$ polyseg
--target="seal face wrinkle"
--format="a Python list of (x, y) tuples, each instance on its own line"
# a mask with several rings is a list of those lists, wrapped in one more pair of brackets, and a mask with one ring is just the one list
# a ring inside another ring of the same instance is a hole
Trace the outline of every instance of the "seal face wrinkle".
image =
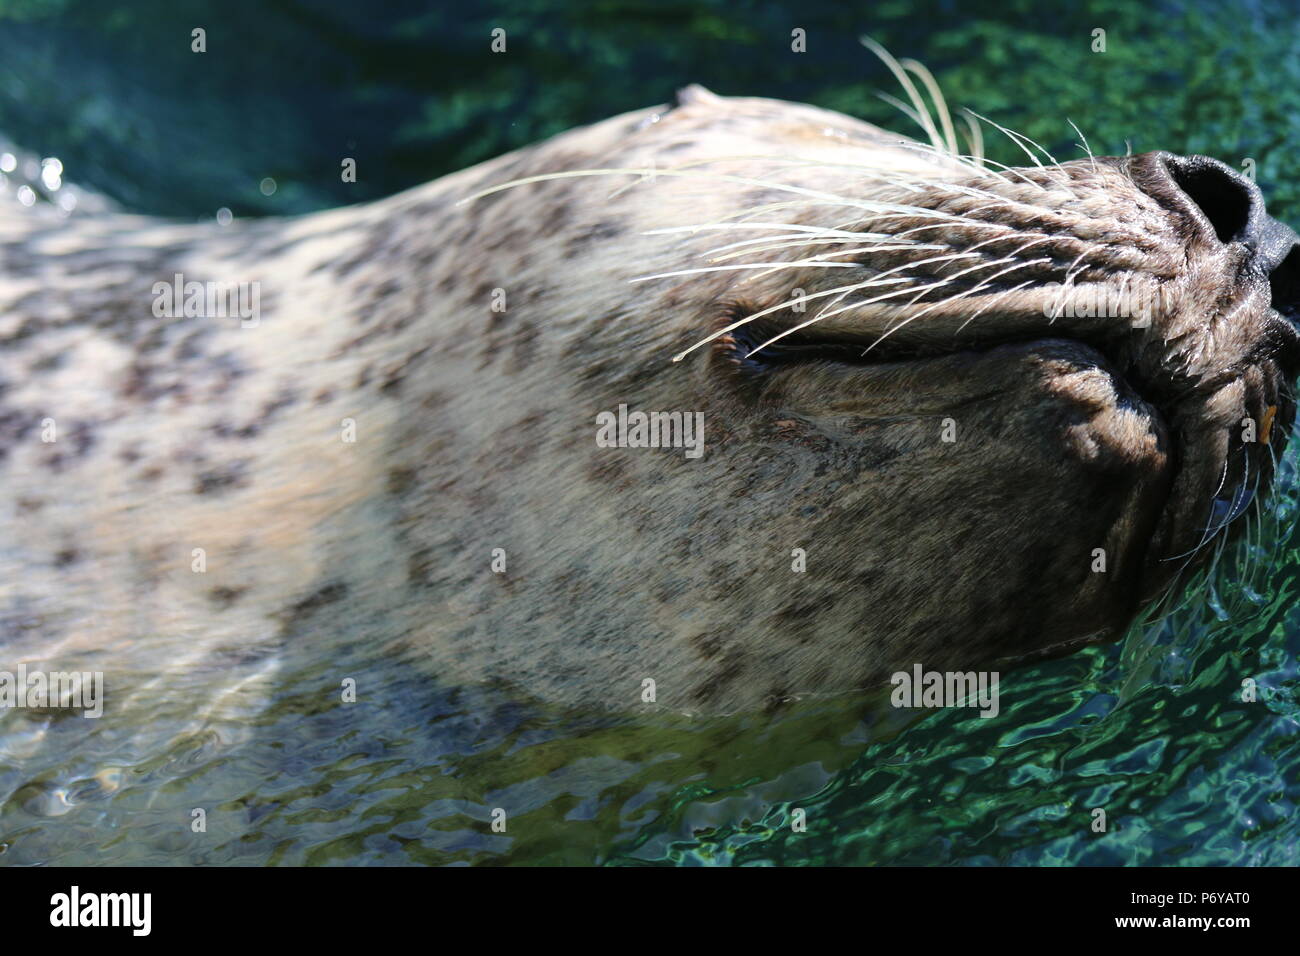
[[(713, 713), (770, 707), (793, 696), (885, 687), (894, 672), (994, 669), (1120, 637), (1139, 611), (1178, 589), (1266, 495), (1293, 421), (1300, 263), (1294, 232), (1268, 216), (1256, 185), (1215, 160), (1159, 152), (998, 169), (825, 110), (772, 100), (722, 98), (692, 86), (672, 106), (619, 115), (379, 202), (291, 219), (183, 226), (112, 213), (52, 222), (27, 209), (0, 212), (0, 641), (7, 660), (107, 673), (107, 716), (162, 674), (193, 689), (196, 713), (271, 680), (283, 656), (341, 667), (396, 653), (444, 684), (499, 682), (546, 701), (604, 711), (656, 706)], [(233, 304), (220, 315), (205, 314), (215, 289)]]

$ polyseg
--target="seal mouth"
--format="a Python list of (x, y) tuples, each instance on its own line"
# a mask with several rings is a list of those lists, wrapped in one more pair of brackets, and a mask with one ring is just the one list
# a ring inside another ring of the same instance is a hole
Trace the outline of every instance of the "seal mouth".
[[(1121, 350), (1094, 349), (1120, 385), (1114, 398), (1122, 405), (1145, 406), (1152, 419), (1151, 431), (1169, 455), (1169, 482), (1158, 517), (1152, 520), (1138, 592), (1143, 603), (1156, 599), (1211, 559), (1221, 541), (1234, 540), (1246, 525), (1242, 520), (1267, 494), (1294, 420), (1295, 405), (1285, 384), (1293, 379), (1300, 350), (1300, 337), (1287, 321), (1269, 350), (1277, 350), (1250, 370), (1253, 376), (1237, 370), (1170, 396), (1160, 386), (1141, 380), (1123, 366)], [(779, 320), (763, 318), (736, 329), (718, 342), (740, 382), (756, 384), (775, 372), (816, 363), (844, 366), (905, 365), (962, 353), (990, 351), (1001, 346), (1021, 344), (1049, 347), (1051, 342), (1071, 341), (1094, 348), (1097, 344), (1066, 336), (1036, 335), (992, 338), (982, 343), (949, 350), (898, 343), (867, 352), (861, 339), (816, 333), (814, 326), (787, 335), (774, 345), (763, 345), (783, 328)], [(1232, 415), (1233, 428), (1207, 430), (1197, 426), (1205, 411), (1225, 394), (1239, 390), (1244, 382), (1246, 393), (1232, 402), (1241, 410)], [(1297, 314), (1297, 302), (1290, 297), (1273, 313), (1279, 324)], [(1254, 420), (1255, 441), (1244, 440), (1238, 425), (1245, 416)], [(1092, 644), (1096, 636), (1080, 640)]]
[[(1214, 159), (1153, 153), (1108, 161), (1140, 193), (1141, 213), (1168, 233), (1150, 249), (1133, 247), (1150, 266), (1161, 309), (1146, 326), (1104, 315), (1061, 318), (1043, 309), (1043, 287), (1060, 277), (1061, 253), (1026, 262), (1033, 281), (1025, 292), (994, 286), (987, 295), (1000, 301), (983, 322), (969, 325), (962, 314), (985, 310), (967, 300), (952, 309), (939, 293), (917, 297), (909, 307), (927, 314), (925, 321), (912, 323), (907, 308), (876, 306), (863, 319), (824, 323), (781, 312), (743, 320), (760, 309), (734, 302), (721, 318), (727, 333), (716, 343), (739, 380), (753, 382), (778, 369), (806, 363), (873, 365), (910, 362), (1008, 345), (1068, 340), (1090, 347), (1131, 395), (1115, 401), (1141, 400), (1169, 435), (1169, 492), (1150, 538), (1141, 591), (1149, 599), (1216, 549), (1211, 546), (1243, 526), (1237, 521), (1266, 496), (1296, 413), (1291, 383), (1300, 367), (1300, 236), (1267, 213), (1257, 185)], [(927, 279), (944, 277), (948, 263), (930, 267)]]

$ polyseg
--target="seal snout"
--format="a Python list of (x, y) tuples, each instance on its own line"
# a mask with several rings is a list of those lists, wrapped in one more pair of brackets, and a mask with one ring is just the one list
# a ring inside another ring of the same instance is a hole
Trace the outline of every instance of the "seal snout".
[[(1291, 227), (1268, 214), (1262, 192), (1253, 180), (1217, 159), (1198, 155), (1184, 156), (1157, 151), (1130, 158), (1128, 170), (1134, 183), (1167, 210), (1182, 214), (1184, 242), (1193, 261), (1219, 268), (1224, 279), (1236, 287), (1236, 294), (1262, 294), (1275, 318), (1252, 325), (1245, 311), (1230, 312), (1214, 302), (1219, 294), (1208, 279), (1200, 279), (1189, 302), (1196, 309), (1204, 309), (1204, 315), (1233, 314), (1233, 324), (1243, 329), (1255, 328), (1260, 342), (1291, 378), (1300, 367), (1300, 238)], [(1233, 368), (1243, 359), (1254, 361), (1260, 353), (1236, 357), (1228, 365)], [(1200, 322), (1200, 311), (1192, 315), (1193, 324)], [(1165, 328), (1168, 340), (1178, 338)]]
[[(1220, 161), (1204, 156), (1183, 157), (1170, 154), (1157, 154), (1170, 183), (1214, 231), (1215, 236), (1224, 244), (1239, 243), (1248, 250), (1250, 271), (1268, 282), (1271, 308), (1294, 327), (1300, 327), (1300, 236), (1291, 227), (1268, 214), (1261, 191), (1253, 181)], [(1292, 335), (1287, 335), (1283, 350), (1287, 366), (1296, 366), (1300, 350)]]
[[(1294, 229), (1268, 215), (1263, 195), (1256, 183), (1219, 160), (1200, 155), (1184, 156), (1161, 152), (1150, 154), (1146, 169), (1139, 168), (1135, 177), (1148, 193), (1165, 202), (1171, 202), (1208, 228), (1222, 244), (1240, 243), (1249, 249), (1261, 270), (1267, 275), (1273, 273), (1290, 255), (1300, 241)], [(1148, 157), (1136, 157), (1136, 162)]]

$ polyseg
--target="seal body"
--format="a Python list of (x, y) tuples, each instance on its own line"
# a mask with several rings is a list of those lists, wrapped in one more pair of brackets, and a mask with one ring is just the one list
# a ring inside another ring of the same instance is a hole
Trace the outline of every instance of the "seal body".
[[(725, 100), (692, 88), (675, 107), (621, 115), (377, 203), (288, 219), (185, 226), (114, 214), (55, 221), (8, 209), (0, 220), (0, 645), (7, 661), (106, 672), (120, 707), (166, 699), (188, 720), (265, 690), (289, 652), (314, 663), (330, 688), (370, 655), (400, 655), (443, 684), (494, 682), (573, 707), (731, 711), (881, 685), (897, 669), (995, 667), (1120, 636), (1138, 611), (1197, 565), (1249, 493), (1262, 496), (1292, 419), (1289, 248), (1252, 191), (1221, 170), (1191, 174), (1165, 153), (995, 173), (838, 114), (770, 100)], [(1052, 294), (1134, 278), (1151, 282), (1162, 306), (1147, 327), (1124, 316), (1066, 315)], [(257, 316), (189, 315), (158, 303), (190, 281), (258, 289)], [(703, 424), (687, 447), (641, 447), (624, 425), (640, 411)]]

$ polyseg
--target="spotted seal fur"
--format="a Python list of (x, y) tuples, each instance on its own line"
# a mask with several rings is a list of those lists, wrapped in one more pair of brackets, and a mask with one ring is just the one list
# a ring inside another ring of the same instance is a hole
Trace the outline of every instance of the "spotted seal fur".
[[(105, 670), (118, 701), (169, 699), (188, 718), (269, 674), (286, 647), (321, 661), (403, 653), (433, 681), (500, 683), (563, 705), (620, 709), (655, 706), (714, 712), (766, 707), (796, 695), (877, 687), (897, 668), (1002, 666), (1118, 637), (1140, 610), (1186, 577), (1267, 487), (1293, 419), (1298, 268), (1294, 233), (1267, 216), (1256, 185), (1214, 160), (1161, 153), (1039, 162), (1004, 170), (958, 154), (945, 129), (924, 145), (821, 108), (686, 90), (673, 107), (638, 111), (573, 131), (380, 202), (295, 218), (194, 226), (113, 213), (59, 219), (8, 207), (0, 217), (0, 647), (5, 661)], [(619, 408), (704, 415), (704, 453), (600, 445), (596, 417)], [(176, 277), (258, 285), (260, 319), (155, 314), (156, 284)], [(1157, 288), (1159, 307), (1145, 328), (1125, 316), (1064, 315), (1059, 291), (1121, 286), (1131, 278)]]

